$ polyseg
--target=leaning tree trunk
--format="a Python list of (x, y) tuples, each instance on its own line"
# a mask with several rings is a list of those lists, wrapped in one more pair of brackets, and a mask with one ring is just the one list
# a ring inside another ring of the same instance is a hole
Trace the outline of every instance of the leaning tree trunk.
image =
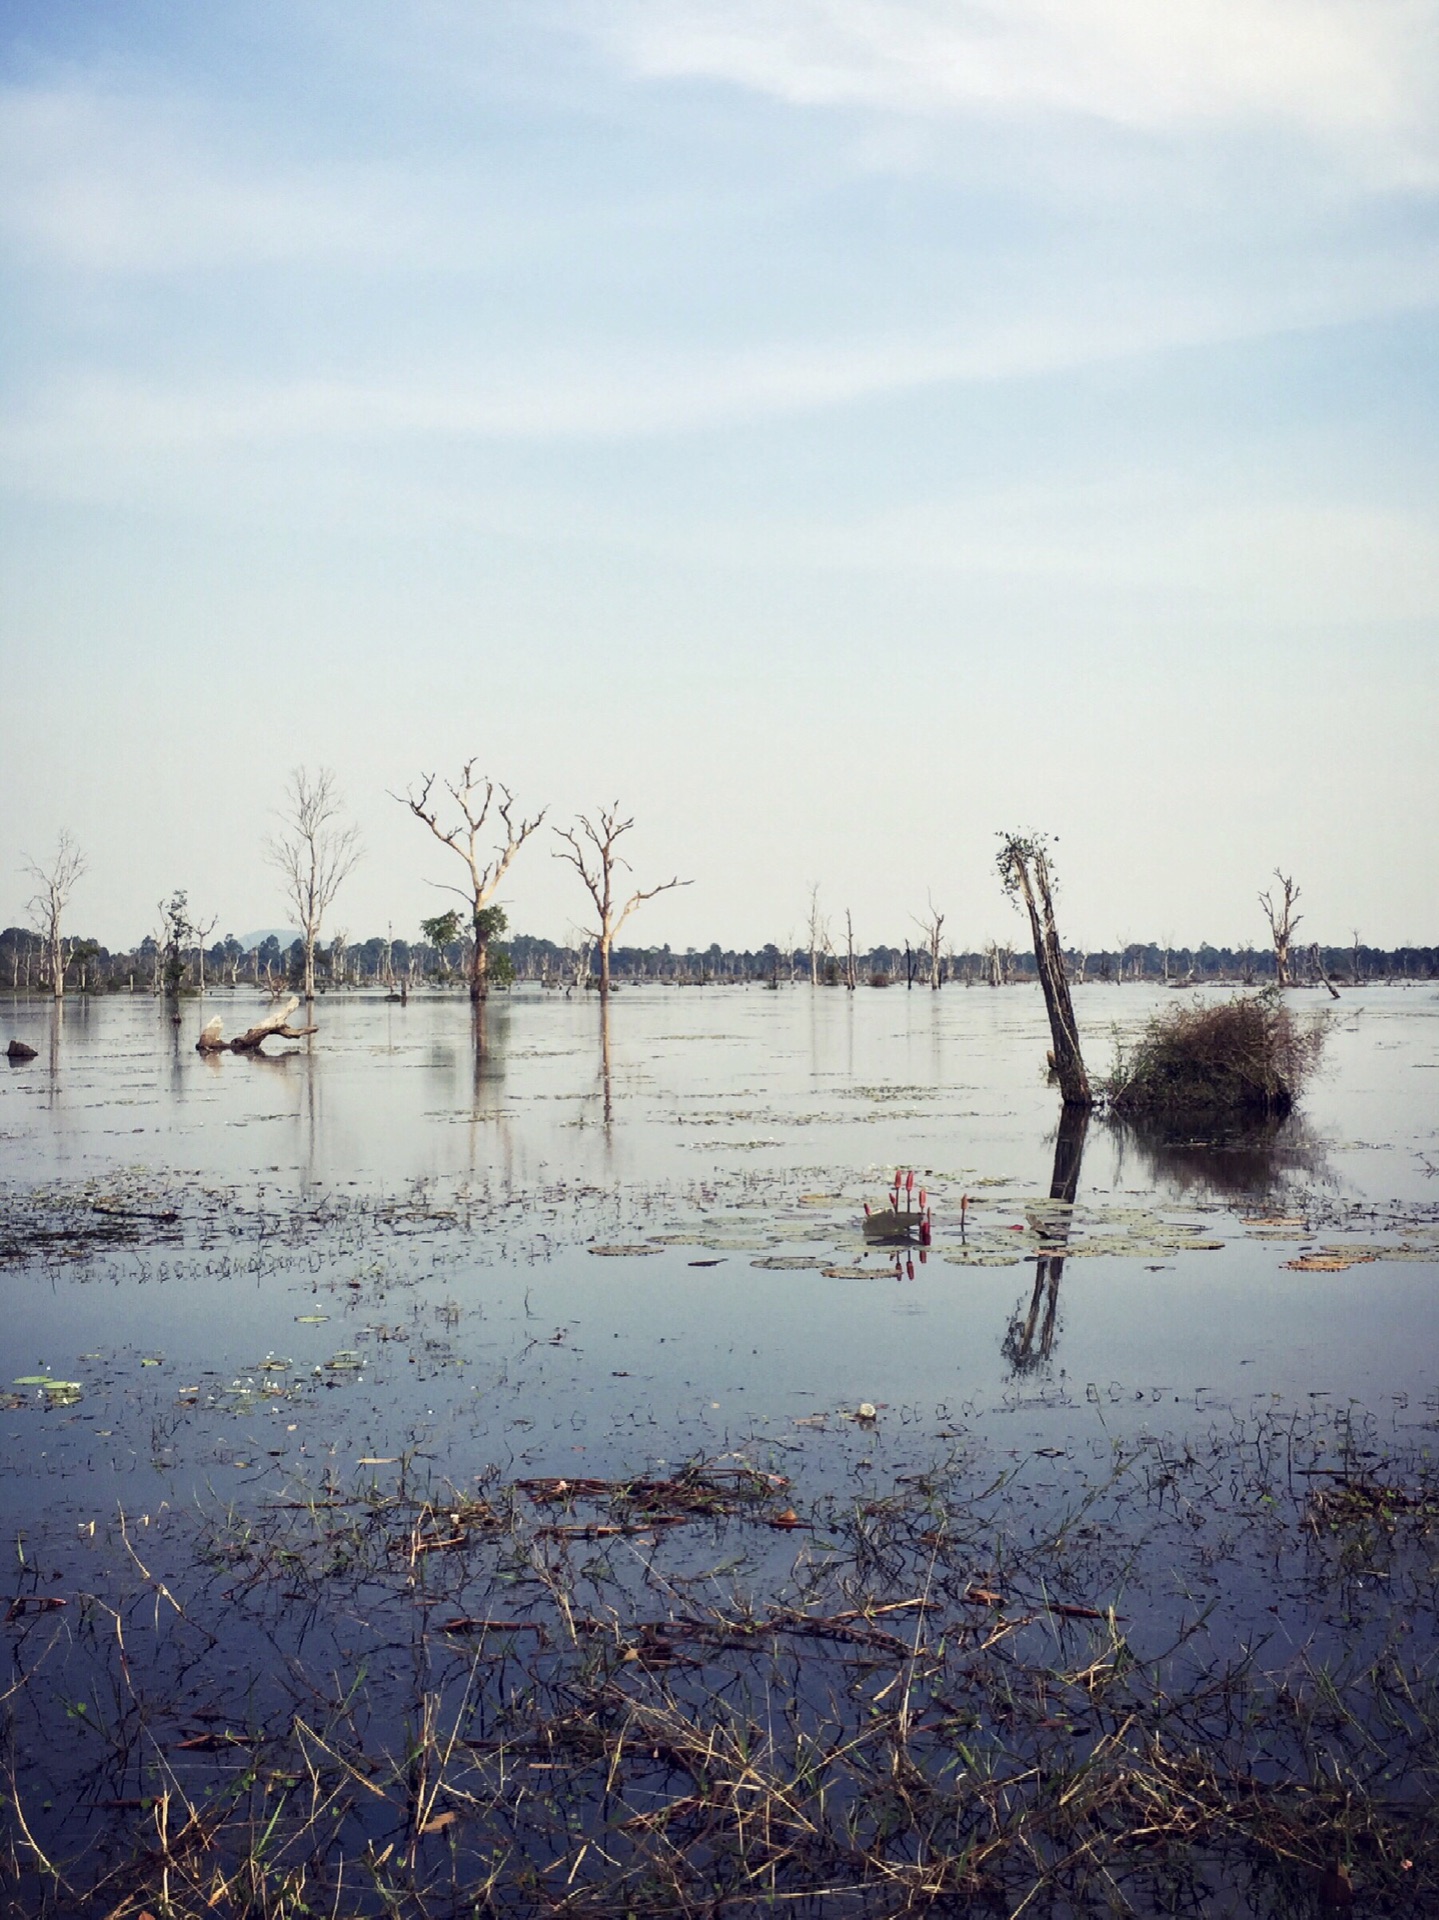
[(1054, 1070), (1060, 1086), (1064, 1106), (1087, 1109), (1093, 1106), (1093, 1097), (1082, 1055), (1065, 966), (1056, 927), (1047, 864), (1041, 851), (1034, 859), (1033, 886), (1027, 865), (1017, 862), (1017, 877), (1031, 925), (1035, 956), (1052, 1034)]

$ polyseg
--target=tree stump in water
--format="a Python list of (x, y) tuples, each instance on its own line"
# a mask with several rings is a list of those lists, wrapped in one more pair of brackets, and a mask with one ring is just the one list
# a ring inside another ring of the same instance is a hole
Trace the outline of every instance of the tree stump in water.
[(289, 1025), (289, 1017), (299, 1006), (298, 997), (292, 995), (286, 1005), (243, 1033), (228, 1041), (223, 1037), (223, 1021), (218, 1015), (206, 1024), (197, 1043), (197, 1052), (214, 1053), (227, 1050), (238, 1053), (259, 1052), (267, 1038), (297, 1039), (317, 1032), (317, 1027), (313, 1025), (296, 1028)]

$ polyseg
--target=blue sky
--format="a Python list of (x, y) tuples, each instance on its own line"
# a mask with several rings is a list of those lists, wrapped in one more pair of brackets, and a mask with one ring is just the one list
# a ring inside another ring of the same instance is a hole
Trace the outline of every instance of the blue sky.
[[(1432, 0), (1010, 0), (1004, 7), (919, 0), (593, 0), (593, 4), (25, 5), (3, 12), (0, 666), (6, 696), (0, 921), (22, 917), (23, 861), (69, 827), (90, 855), (76, 919), (114, 942), (137, 939), (174, 886), (236, 931), (283, 918), (260, 847), (292, 765), (333, 765), (367, 842), (337, 916), (355, 934), (431, 912), (445, 870), (388, 792), (472, 756), (558, 822), (617, 797), (633, 815), (637, 877), (695, 879), (632, 924), (637, 939), (752, 944), (799, 934), (811, 882), (864, 943), (903, 936), (931, 892), (962, 944), (1019, 931), (991, 878), (994, 831), (1036, 824), (1064, 837), (1064, 926), (1077, 940), (1259, 938), (1256, 893), (1277, 863), (1298, 875), (1316, 937), (1435, 940), (1436, 738), (1439, 8)], [(516, 923), (560, 938), (583, 913), (571, 873), (540, 849), (517, 863), (507, 900)]]

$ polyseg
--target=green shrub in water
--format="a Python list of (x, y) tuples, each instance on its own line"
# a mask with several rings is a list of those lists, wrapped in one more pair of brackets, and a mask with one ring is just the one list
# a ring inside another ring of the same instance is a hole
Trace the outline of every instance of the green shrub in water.
[(1323, 1019), (1300, 1020), (1273, 992), (1238, 996), (1213, 1006), (1199, 1002), (1170, 1009), (1152, 1019), (1130, 1052), (1120, 1051), (1105, 1086), (1111, 1109), (1127, 1119), (1251, 1121), (1286, 1117), (1322, 1051), (1326, 1027)]

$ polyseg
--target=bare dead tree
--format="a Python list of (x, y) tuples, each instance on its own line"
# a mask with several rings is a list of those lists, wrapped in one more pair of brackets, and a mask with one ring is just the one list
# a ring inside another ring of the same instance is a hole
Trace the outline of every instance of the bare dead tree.
[(1094, 1101), (1083, 1060), (1053, 905), (1055, 879), (1050, 865), (1046, 835), (1011, 833), (1003, 836), (997, 864), (1007, 895), (1022, 902), (1029, 917), (1036, 961), (1052, 1034), (1054, 1067), (1065, 1107), (1090, 1109)]
[(828, 952), (830, 941), (828, 921), (819, 912), (819, 883), (814, 883), (810, 890), (808, 921), (810, 976), (812, 987), (819, 983), (819, 963), (822, 956)]
[[(546, 808), (529, 820), (515, 817), (512, 791), (476, 773), (476, 760), (466, 761), (457, 782), (444, 782), (445, 789), (460, 818), (442, 827), (438, 805), (430, 805), (437, 776), (423, 776), (419, 794), (392, 795), (465, 863), (469, 878), (465, 887), (433, 883), (460, 896), (469, 905), (473, 938), (470, 959), (470, 998), (476, 1003), (488, 995), (489, 940), (503, 924), (493, 900), (519, 850), (544, 821)], [(504, 837), (490, 851), (481, 849), (480, 842), (492, 814)]]
[(1281, 989), (1290, 986), (1290, 950), (1294, 931), (1303, 916), (1293, 911), (1301, 891), (1290, 876), (1284, 876), (1277, 867), (1273, 872), (1281, 890), (1277, 901), (1268, 890), (1261, 892), (1258, 898), (1270, 927), (1276, 963), (1276, 983)]
[(205, 945), (218, 922), (219, 917), (216, 913), (207, 924), (192, 923), (191, 931), (196, 940), (197, 954), (197, 988), (202, 997), (205, 990)]
[(1352, 983), (1356, 986), (1361, 984), (1362, 976), (1361, 972), (1360, 931), (1357, 927), (1352, 932)]
[(64, 994), (65, 958), (63, 947), (62, 920), (75, 885), (88, 868), (86, 859), (68, 830), (61, 830), (55, 852), (46, 864), (26, 857), (24, 870), (36, 882), (37, 890), (26, 906), (36, 931), (43, 941), (49, 978), (54, 998), (62, 999)]
[(618, 801), (611, 808), (598, 810), (596, 824), (584, 815), (578, 816), (576, 829), (554, 829), (567, 848), (553, 855), (575, 867), (594, 904), (598, 926), (584, 930), (596, 943), (600, 957), (600, 993), (607, 998), (610, 988), (610, 964), (613, 941), (637, 907), (660, 893), (693, 883), (676, 877), (647, 889), (637, 889), (621, 904), (614, 893), (617, 869), (632, 870), (616, 851), (617, 841), (634, 825), (633, 819), (620, 819)]
[(306, 1003), (314, 1002), (314, 954), (324, 916), (360, 855), (358, 826), (344, 819), (342, 803), (332, 771), (323, 767), (313, 774), (302, 766), (293, 771), (287, 784), (285, 806), (280, 812), (283, 830), (266, 841), (266, 856), (281, 873), (285, 894), (299, 921), (304, 959), (303, 995)]
[(847, 908), (845, 913), (846, 925), (846, 972), (845, 976), (847, 991), (854, 992), (857, 986), (856, 959), (853, 936), (852, 917), (851, 910)]
[(928, 955), (929, 983), (932, 990), (939, 990), (942, 983), (940, 960), (941, 932), (946, 915), (936, 912), (931, 896), (929, 900), (929, 917), (912, 916), (925, 935)]

